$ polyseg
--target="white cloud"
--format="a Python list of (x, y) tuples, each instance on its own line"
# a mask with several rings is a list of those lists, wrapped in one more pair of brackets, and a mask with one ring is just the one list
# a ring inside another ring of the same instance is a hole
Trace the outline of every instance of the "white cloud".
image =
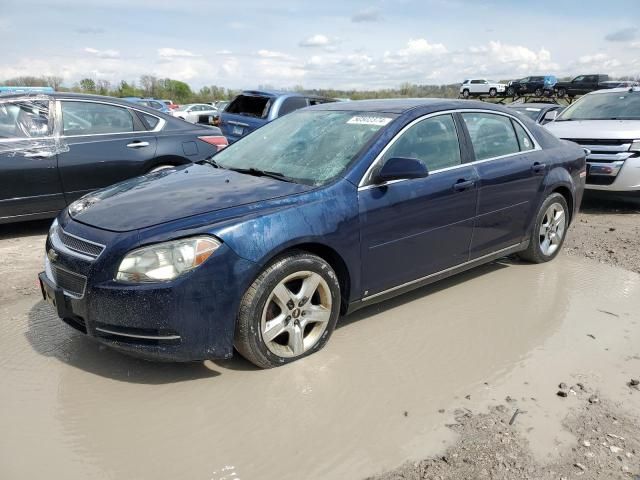
[(231, 50), (223, 49), (215, 52), (217, 56), (218, 55), (231, 55), (232, 53), (232, 51)]
[(100, 50), (93, 48), (87, 47), (83, 50), (87, 53), (94, 55), (99, 58), (108, 59), (114, 59), (120, 57), (120, 52), (112, 49)]
[(257, 52), (258, 56), (262, 58), (276, 59), (285, 60), (291, 60), (294, 58), (293, 57), (289, 55), (282, 52), (277, 51), (273, 51), (265, 49), (262, 49)]
[(422, 38), (417, 39), (412, 39), (408, 41), (406, 48), (398, 51), (399, 56), (429, 55), (427, 54), (442, 54), (447, 53), (447, 48), (443, 44), (439, 43), (432, 44)]
[(299, 45), (303, 47), (320, 47), (327, 46), (332, 42), (327, 36), (320, 34), (315, 34), (299, 42)]
[(184, 58), (188, 58), (201, 57), (201, 55), (192, 52), (187, 50), (181, 49), (170, 48), (166, 47), (167, 48), (160, 48), (156, 51), (159, 57), (165, 59)]

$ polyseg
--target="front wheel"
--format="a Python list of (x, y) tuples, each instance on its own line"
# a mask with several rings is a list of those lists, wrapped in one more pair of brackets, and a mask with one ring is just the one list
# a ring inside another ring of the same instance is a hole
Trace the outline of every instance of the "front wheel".
[(316, 352), (327, 343), (335, 327), (340, 311), (340, 286), (335, 273), (329, 264), (319, 257), (305, 252), (295, 252), (278, 258), (263, 270), (244, 295), (239, 309), (234, 343), (238, 352), (252, 363), (261, 368), (269, 368), (285, 364)]
[(491, 88), (489, 91), (490, 98), (491, 97), (495, 97), (497, 94), (497, 90), (495, 88)]
[(518, 254), (523, 259), (535, 263), (543, 263), (551, 260), (557, 256), (564, 242), (565, 236), (569, 223), (569, 213), (567, 203), (564, 197), (558, 193), (553, 193), (545, 199), (538, 212), (532, 232), (528, 249)]
[(468, 99), (470, 96), (470, 91), (468, 89), (464, 89), (466, 90), (463, 90), (462, 94), (463, 98)]
[(558, 98), (559, 97), (563, 98), (566, 94), (566, 89), (562, 88), (559, 88), (557, 91)]

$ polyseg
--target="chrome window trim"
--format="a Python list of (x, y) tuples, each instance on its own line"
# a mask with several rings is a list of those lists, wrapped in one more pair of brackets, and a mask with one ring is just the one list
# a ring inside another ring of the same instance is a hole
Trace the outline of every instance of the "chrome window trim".
[(388, 185), (395, 183), (407, 181), (409, 179), (403, 179), (386, 182), (379, 184), (371, 184), (371, 173), (378, 165), (390, 147), (410, 128), (421, 121), (438, 116), (447, 114), (464, 113), (483, 113), (494, 114), (504, 116), (518, 123), (530, 137), (534, 144), (534, 148), (532, 149), (470, 162), (431, 171), (429, 175), (487, 162), (514, 156), (531, 153), (542, 149), (534, 135), (531, 132), (518, 118), (508, 113), (486, 109), (464, 108), (466, 109), (457, 109), (435, 112), (430, 113), (413, 120), (399, 131), (387, 144), (370, 165), (362, 177), (358, 185), (358, 190), (363, 190)]
[[(93, 136), (120, 135), (129, 135), (139, 133), (156, 133), (161, 131), (167, 123), (166, 120), (154, 114), (135, 108), (135, 104), (127, 105), (123, 105), (107, 101), (90, 99), (68, 98), (57, 98), (56, 100), (57, 106), (57, 113), (59, 113), (59, 124), (60, 138), (77, 138)], [(62, 108), (62, 102), (77, 102), (102, 104), (116, 107), (133, 110), (137, 112), (155, 117), (159, 120), (158, 125), (150, 130), (136, 131), (136, 130), (125, 132), (101, 133), (70, 135), (64, 135)]]

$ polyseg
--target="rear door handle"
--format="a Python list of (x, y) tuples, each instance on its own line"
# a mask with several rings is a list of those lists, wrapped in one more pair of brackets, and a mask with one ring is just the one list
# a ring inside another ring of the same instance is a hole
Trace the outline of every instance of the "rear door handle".
[(456, 191), (463, 191), (468, 189), (474, 186), (475, 185), (475, 181), (474, 180), (470, 180), (460, 179), (453, 185), (453, 189)]
[(539, 173), (544, 172), (546, 168), (546, 164), (537, 162), (535, 162), (532, 166), (531, 168), (534, 173)]
[(135, 141), (126, 145), (129, 148), (141, 148), (149, 146), (149, 142), (139, 141)]

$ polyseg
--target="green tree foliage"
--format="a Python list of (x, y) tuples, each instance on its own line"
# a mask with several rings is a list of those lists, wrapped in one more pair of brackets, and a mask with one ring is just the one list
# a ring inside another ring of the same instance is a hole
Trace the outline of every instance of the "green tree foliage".
[(90, 78), (85, 78), (81, 80), (80, 80), (79, 84), (82, 91), (86, 93), (96, 93), (96, 84), (94, 80)]

